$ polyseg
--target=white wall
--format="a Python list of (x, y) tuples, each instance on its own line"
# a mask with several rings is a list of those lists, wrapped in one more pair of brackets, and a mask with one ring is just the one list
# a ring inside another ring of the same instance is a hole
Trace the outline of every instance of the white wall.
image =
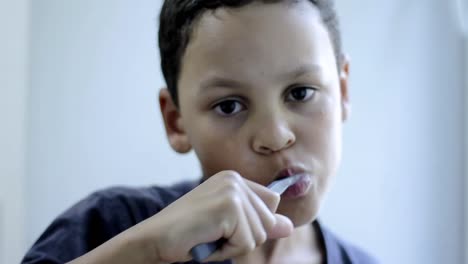
[(105, 1), (83, 0), (78, 1), (45, 0), (32, 2), (31, 97), (30, 103), (29, 164), (26, 199), (28, 204), (27, 240), (30, 244), (55, 216), (76, 201), (96, 189), (118, 184), (133, 185), (174, 182), (182, 178), (194, 178), (199, 176), (198, 164), (193, 156), (179, 157), (171, 151), (165, 139), (157, 101), (157, 93), (163, 82), (159, 70), (156, 36), (156, 20), (160, 2), (151, 0), (139, 1)]
[(463, 243), (463, 74), (462, 39), (452, 18), (451, 1), (360, 1), (358, 5), (353, 1), (342, 0), (337, 2), (341, 12), (346, 48), (353, 57), (351, 95), (353, 103), (353, 114), (346, 128), (343, 167), (331, 196), (323, 211), (326, 219), (341, 233), (375, 252), (386, 263), (463, 263), (463, 252), (466, 248)]
[[(352, 1), (338, 0), (341, 15), (346, 49), (352, 57), (352, 90), (353, 114), (345, 129), (345, 143), (343, 166), (332, 192), (324, 205), (322, 217), (336, 232), (370, 250), (385, 263), (463, 263), (463, 101), (462, 43), (451, 18), (449, 2), (436, 0), (402, 1)], [(177, 156), (168, 148), (164, 135), (156, 103), (157, 89), (164, 84), (159, 71), (156, 38), (156, 19), (160, 1), (84, 1), (41, 0), (32, 2), (31, 65), (31, 91), (29, 121), (28, 167), (26, 193), (27, 211), (27, 240), (29, 245), (56, 215), (94, 189), (117, 184), (135, 185), (173, 182), (183, 178), (194, 178), (200, 173), (194, 156)]]
[[(465, 213), (464, 217), (465, 245), (465, 263), (468, 263), (468, 167), (466, 164), (468, 164), (468, 138), (466, 134), (468, 131), (468, 103), (467, 105), (468, 99), (468, 93), (466, 92), (466, 88), (468, 88), (468, 76), (467, 72), (468, 60), (468, 44), (467, 37), (465, 34), (464, 55), (464, 70), (465, 88), (464, 94), (465, 92), (465, 99), (464, 103), (465, 109), (464, 114), (465, 112), (465, 127), (464, 131), (465, 135), (465, 157), (464, 156), (465, 161), (465, 187), (464, 191), (465, 197), (464, 203), (465, 205), (464, 209)], [(466, 35), (468, 32), (467, 28), (463, 28), (467, 31), (464, 31)]]
[(25, 245), (24, 236), (24, 196), (26, 121), (28, 75), (27, 58), (28, 52), (29, 3), (25, 0), (18, 0), (14, 1), (0, 1), (0, 263), (18, 263), (24, 252)]

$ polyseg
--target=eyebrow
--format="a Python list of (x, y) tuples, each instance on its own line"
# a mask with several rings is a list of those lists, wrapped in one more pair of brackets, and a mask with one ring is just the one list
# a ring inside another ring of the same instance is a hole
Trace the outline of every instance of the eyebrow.
[(233, 89), (236, 88), (245, 86), (245, 84), (237, 80), (227, 78), (219, 77), (215, 77), (202, 81), (200, 86), (202, 90), (203, 90), (216, 87), (229, 88)]
[(324, 70), (323, 71), (323, 67), (318, 64), (302, 64), (298, 67), (293, 69), (282, 74), (280, 78), (283, 80), (293, 80), (298, 78), (304, 75), (312, 74), (314, 75), (318, 75), (323, 74)]
[[(284, 73), (280, 74), (278, 78), (280, 80), (293, 80), (297, 79), (302, 76), (310, 74), (319, 75), (323, 73), (323, 69), (320, 65), (316, 64), (302, 64), (302, 65)], [(201, 82), (200, 86), (202, 90), (218, 87), (219, 88), (225, 88), (234, 89), (247, 86), (246, 84), (238, 80), (231, 79), (217, 76), (209, 78)]]

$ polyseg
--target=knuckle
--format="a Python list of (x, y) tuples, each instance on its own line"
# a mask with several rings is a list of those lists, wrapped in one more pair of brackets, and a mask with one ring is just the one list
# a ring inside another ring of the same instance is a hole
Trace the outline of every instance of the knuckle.
[(249, 252), (253, 251), (256, 247), (256, 245), (255, 241), (251, 240), (247, 243), (246, 244), (245, 250)]
[(229, 202), (230, 200), (230, 204), (232, 207), (230, 208), (233, 208), (237, 210), (241, 208), (242, 206), (242, 201), (241, 197), (238, 196), (240, 195), (235, 195), (231, 197), (230, 196)]
[(237, 197), (240, 195), (241, 187), (236, 183), (231, 183), (224, 185), (221, 189), (222, 194), (223, 194), (229, 198)]
[(276, 193), (272, 193), (271, 196), (265, 202), (268, 208), (271, 212), (276, 212), (276, 211), (278, 208), (279, 204), (281, 200), (281, 199), (280, 195)]
[(276, 224), (276, 218), (272, 215), (268, 216), (264, 222), (264, 225), (266, 230), (271, 231), (274, 227)]
[(280, 203), (281, 198), (280, 194), (276, 193), (273, 193), (273, 197), (272, 200), (273, 198), (273, 202), (276, 206), (277, 205)]
[(219, 224), (219, 230), (224, 233), (224, 232), (228, 232), (233, 229), (233, 224), (232, 220), (228, 218), (224, 218)]
[(225, 209), (231, 212), (237, 212), (242, 206), (242, 200), (237, 191), (236, 191), (231, 190), (226, 192), (226, 198), (222, 206)]
[(240, 182), (242, 179), (241, 175), (237, 172), (232, 170), (227, 170), (222, 173), (224, 174), (223, 176), (226, 181), (231, 182)]
[[(224, 182), (222, 185), (221, 192), (229, 197), (234, 196), (238, 196), (242, 193), (244, 188), (243, 188), (240, 176), (226, 176)], [(230, 175), (232, 174), (228, 174), (226, 175)], [(237, 174), (233, 174), (231, 175), (235, 175)]]
[(259, 246), (265, 243), (267, 239), (267, 235), (265, 231), (263, 230), (261, 231), (260, 231), (258, 235), (256, 237), (256, 246)]

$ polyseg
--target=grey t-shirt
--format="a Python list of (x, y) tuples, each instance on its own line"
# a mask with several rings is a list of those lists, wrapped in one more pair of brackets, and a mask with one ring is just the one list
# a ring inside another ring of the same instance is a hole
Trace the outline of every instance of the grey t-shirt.
[[(168, 187), (160, 187), (156, 186), (140, 188), (118, 187), (110, 188), (96, 192), (79, 202), (55, 219), (34, 244), (21, 262), (25, 264), (48, 264), (65, 263), (85, 254), (125, 230), (152, 216), (197, 186), (201, 181), (194, 181), (181, 183)], [(326, 254), (326, 264), (332, 264), (373, 264), (377, 262), (362, 250), (340, 239), (316, 220), (313, 225), (319, 232)], [(231, 263), (230, 259), (219, 263), (226, 264)], [(184, 262), (188, 264), (199, 263), (195, 261)]]

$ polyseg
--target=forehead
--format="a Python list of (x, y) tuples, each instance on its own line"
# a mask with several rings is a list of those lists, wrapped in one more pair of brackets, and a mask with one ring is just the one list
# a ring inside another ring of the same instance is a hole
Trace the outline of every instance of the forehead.
[(205, 12), (194, 25), (190, 40), (182, 60), (179, 86), (182, 91), (188, 82), (192, 88), (205, 78), (221, 75), (244, 80), (253, 80), (262, 78), (283, 76), (285, 72), (289, 72), (294, 68), (299, 68), (305, 65), (314, 65), (314, 69), (336, 71), (336, 66), (332, 43), (318, 11), (314, 5), (308, 1), (268, 3), (255, 2), (239, 8), (222, 8)]

